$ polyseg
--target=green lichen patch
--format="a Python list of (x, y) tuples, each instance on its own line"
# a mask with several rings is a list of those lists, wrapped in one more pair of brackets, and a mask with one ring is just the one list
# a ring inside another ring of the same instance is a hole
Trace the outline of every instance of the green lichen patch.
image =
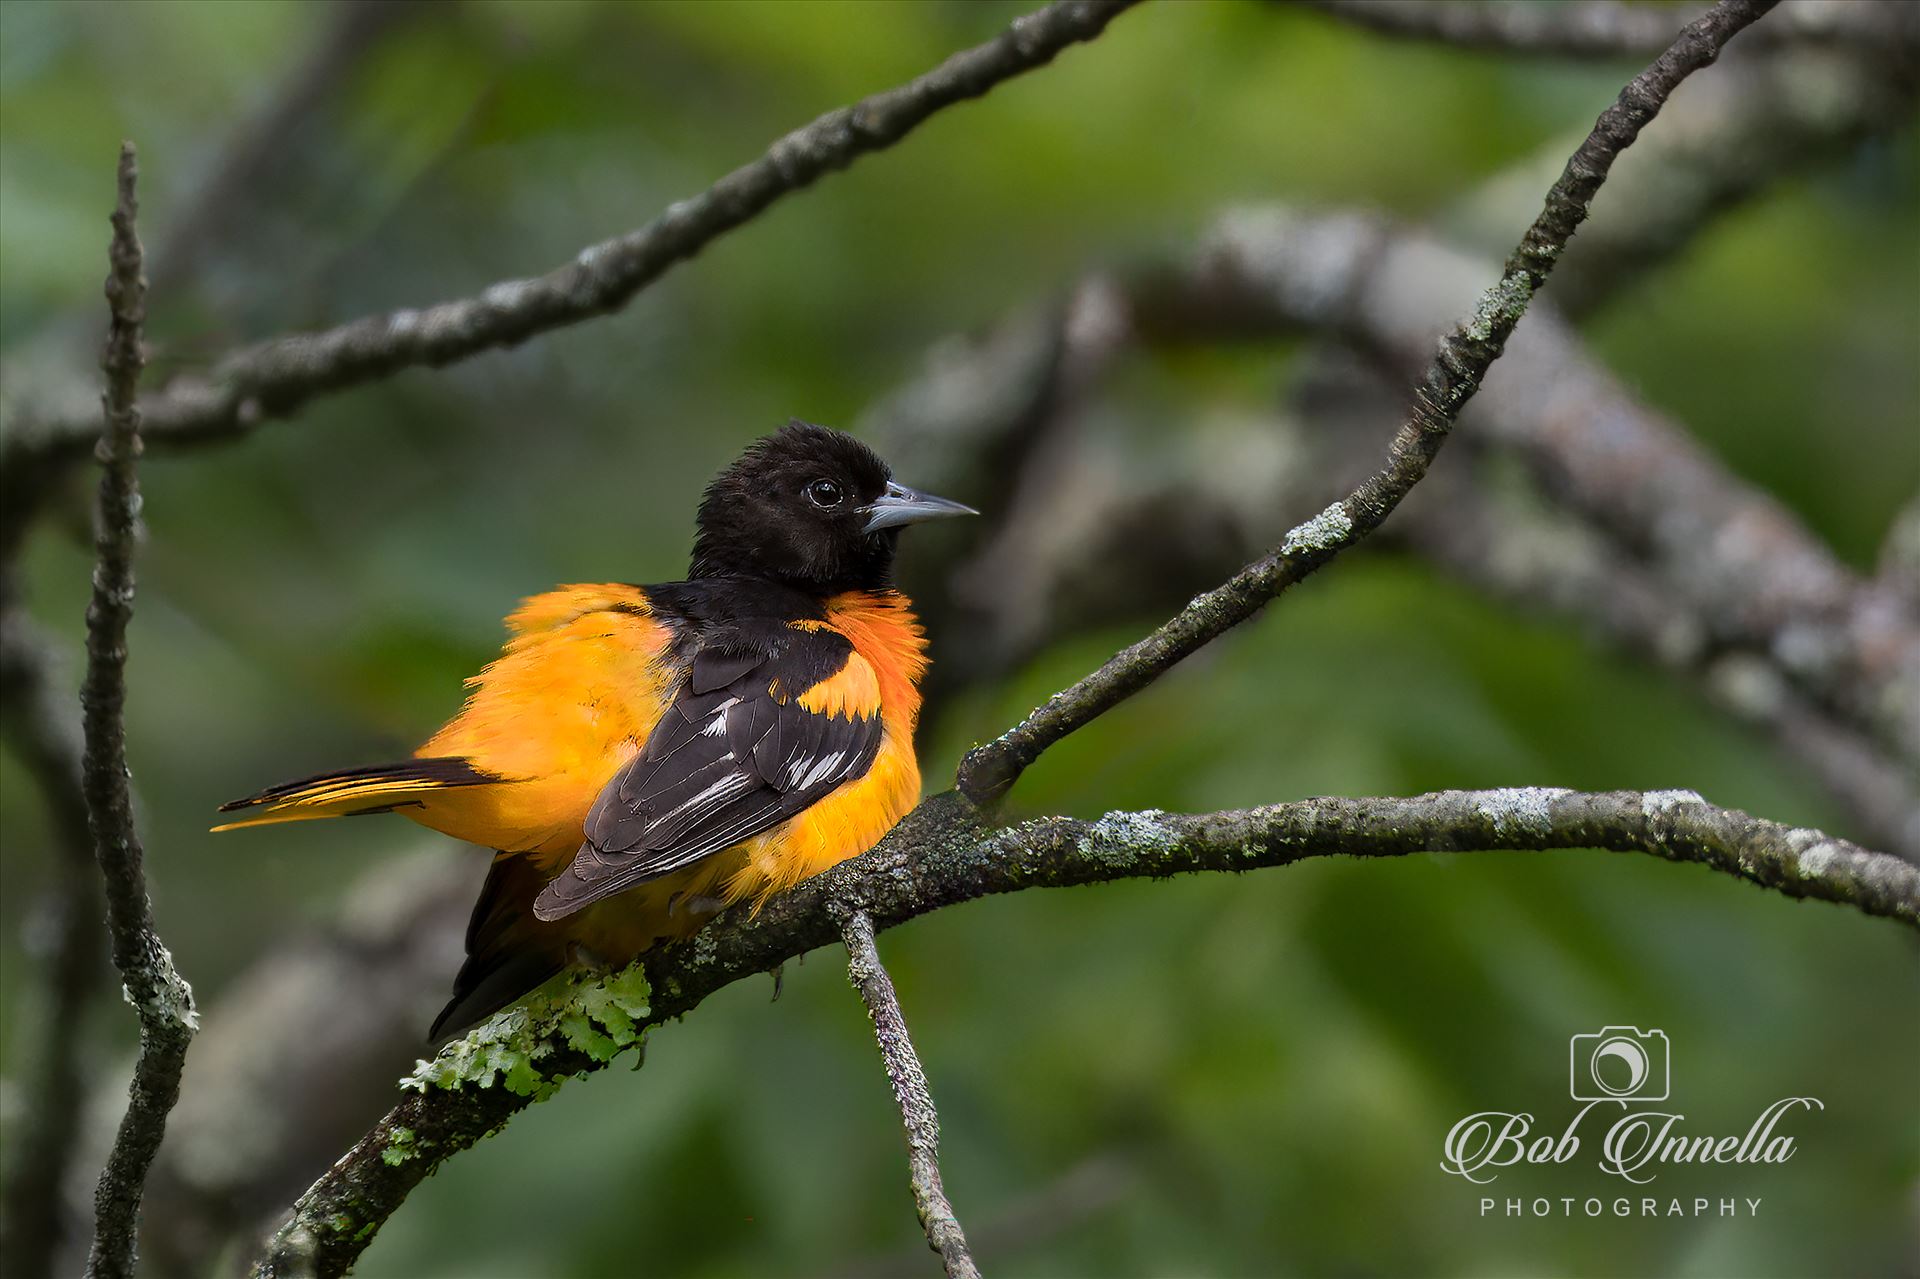
[(404, 1126), (395, 1126), (390, 1132), (381, 1155), (383, 1162), (390, 1166), (398, 1167), (419, 1154), (415, 1135), (412, 1129)]
[(400, 1081), (401, 1088), (414, 1090), (501, 1087), (514, 1094), (542, 1100), (556, 1090), (566, 1076), (554, 1073), (546, 1064), (563, 1046), (603, 1063), (642, 1041), (651, 993), (642, 968), (636, 965), (605, 978), (573, 972), (557, 979), (513, 1007), (501, 1011), (462, 1038), (446, 1045), (432, 1061), (420, 1061), (413, 1072)]
[(1511, 332), (1531, 301), (1532, 286), (1524, 273), (1516, 271), (1507, 274), (1483, 295), (1471, 320), (1465, 328), (1466, 336), (1478, 342), (1488, 342)]

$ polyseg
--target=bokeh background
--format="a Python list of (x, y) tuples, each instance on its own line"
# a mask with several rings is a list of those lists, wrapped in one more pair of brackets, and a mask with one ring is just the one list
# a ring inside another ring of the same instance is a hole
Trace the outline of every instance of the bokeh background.
[[(947, 1183), (990, 1273), (1006, 1275), (1914, 1275), (1920, 1194), (1920, 965), (1902, 929), (1647, 859), (1577, 853), (1311, 863), (1278, 872), (1012, 896), (938, 913), (882, 940), (942, 1106)], [(1359, 204), (1422, 220), (1592, 119), (1635, 64), (1500, 56), (1393, 42), (1278, 5), (1161, 4), (733, 233), (614, 316), (460, 364), (328, 398), (233, 445), (151, 453), (128, 721), (159, 925), (208, 1013), (261, 956), (328, 929), (349, 883), (434, 843), (397, 818), (210, 837), (214, 806), (276, 779), (406, 752), (452, 710), (516, 599), (557, 582), (679, 577), (699, 486), (743, 444), (791, 415), (846, 425), (913, 373), (936, 339), (981, 328), (1097, 266), (1187, 245), (1224, 204), (1258, 200)], [(0, 8), (0, 347), (10, 379), (75, 367), (97, 332), (114, 144), (138, 140), (153, 274), (154, 377), (202, 366), (239, 341), (447, 297), (545, 268), (689, 195), (817, 112), (914, 75), (1020, 12), (1006, 3), (471, 3), (422, 6), (383, 26), (276, 129), (264, 162), (203, 202), (236, 138), (342, 18), (321, 4), (8, 2)], [(1716, 711), (1697, 690), (1551, 621), (1492, 604), (1406, 555), (1363, 550), (1047, 757), (1019, 786), (1020, 807), (1078, 814), (1503, 785), (1697, 789), (1716, 802), (1846, 833), (1849, 819), (1771, 743)], [(357, 1272), (369, 1276), (926, 1274), (892, 1105), (840, 959), (821, 952), (770, 985), (743, 982), (652, 1039), (644, 1067), (575, 1083), (430, 1179), (380, 1235)], [(1582, 323), (1586, 338), (1619, 375), (1863, 569), (1920, 479), (1920, 156), (1911, 127), (1846, 148), (1764, 193)], [(1483, 1219), (1478, 1195), (1616, 1195), (1591, 1162), (1508, 1175), (1486, 1192), (1440, 1172), (1441, 1138), (1469, 1110), (1515, 1109), (1564, 1120), (1567, 1036), (1617, 1023), (1665, 1029), (1677, 1103), (1693, 1132), (1738, 1133), (1777, 1096), (1822, 1097), (1788, 1165), (1667, 1171), (1653, 1193), (1762, 1199), (1757, 1218)], [(17, 759), (0, 755), (0, 1076), (14, 1081), (31, 1055), (34, 905), (51, 879), (47, 818)], [(1120, 415), (1161, 447), (1196, 419), (1259, 415), (1295, 374), (1297, 343), (1144, 360), (1119, 383)], [(1157, 618), (1145, 608), (945, 700), (922, 730), (927, 777)], [(31, 611), (76, 655), (88, 576), (85, 475), (53, 494), (21, 567)], [(91, 1079), (110, 1097), (134, 1019), (104, 997), (84, 1028)], [(173, 242), (160, 229), (197, 207), (199, 223)], [(386, 1102), (355, 1098), (361, 1128)]]

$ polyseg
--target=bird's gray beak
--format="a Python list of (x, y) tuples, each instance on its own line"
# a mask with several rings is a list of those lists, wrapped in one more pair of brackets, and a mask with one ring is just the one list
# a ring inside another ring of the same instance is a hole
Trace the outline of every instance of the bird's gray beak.
[(877, 501), (856, 510), (867, 517), (864, 532), (870, 534), (889, 529), (940, 518), (979, 514), (976, 510), (961, 503), (917, 491), (890, 481), (884, 493)]

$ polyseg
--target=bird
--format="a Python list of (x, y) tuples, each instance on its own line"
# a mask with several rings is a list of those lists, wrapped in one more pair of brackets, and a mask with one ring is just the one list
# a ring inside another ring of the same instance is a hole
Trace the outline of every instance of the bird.
[(877, 453), (848, 433), (797, 420), (754, 442), (707, 486), (699, 506), (687, 580), (665, 584), (571, 584), (525, 599), (506, 621), (508, 636), (500, 655), (469, 680), (465, 705), (407, 760), (329, 772), (270, 787), (220, 807), (234, 816), (215, 831), (302, 820), (392, 812), (495, 853), (466, 932), (466, 956), (429, 1038), (480, 1022), (571, 966), (621, 967), (661, 942), (690, 936), (727, 905), (767, 898), (872, 847), (919, 801), (920, 775), (913, 742), (928, 640), (892, 575), (900, 531), (920, 522), (979, 513), (971, 507), (900, 485)]

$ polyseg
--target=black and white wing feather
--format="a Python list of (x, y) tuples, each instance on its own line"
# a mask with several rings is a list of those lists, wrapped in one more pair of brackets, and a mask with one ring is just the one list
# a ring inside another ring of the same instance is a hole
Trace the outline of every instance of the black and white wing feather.
[(780, 645), (742, 649), (703, 647), (693, 658), (688, 680), (637, 756), (604, 787), (584, 822), (584, 842), (568, 867), (542, 890), (533, 906), (537, 919), (559, 920), (613, 894), (677, 871), (765, 831), (806, 809), (843, 783), (865, 775), (881, 746), (882, 724), (877, 704), (830, 715), (804, 708), (800, 695), (825, 680), (841, 677), (850, 663), (864, 663), (844, 637), (829, 631), (784, 628)]

